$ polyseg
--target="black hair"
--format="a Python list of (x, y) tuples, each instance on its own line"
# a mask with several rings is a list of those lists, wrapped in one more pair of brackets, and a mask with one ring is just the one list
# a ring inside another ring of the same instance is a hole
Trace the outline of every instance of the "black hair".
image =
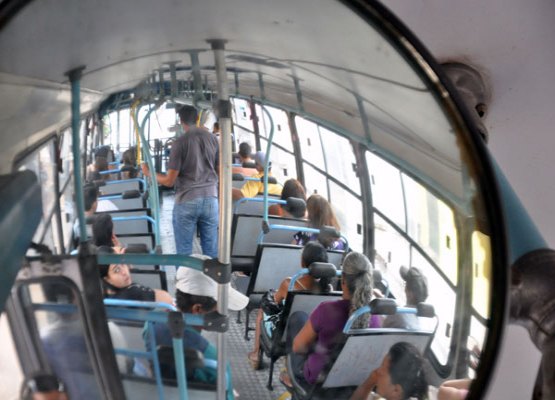
[[(328, 263), (328, 255), (327, 251), (323, 245), (319, 242), (311, 241), (306, 244), (303, 249), (301, 256), (302, 263), (307, 267), (311, 264), (315, 262), (321, 262)], [(329, 288), (331, 282), (331, 278), (320, 278), (317, 280), (319, 292), (327, 292)]]
[(244, 158), (250, 157), (250, 156), (252, 152), (251, 146), (246, 142), (242, 142), (239, 146), (239, 155)]
[(94, 219), (92, 226), (93, 242), (96, 246), (113, 246), (112, 236), (113, 234), (113, 224), (112, 217), (108, 214), (97, 214)]
[(405, 342), (400, 342), (393, 345), (390, 349), (388, 354), (390, 358), (390, 363), (389, 372), (392, 384), (399, 384), (403, 391), (402, 399), (408, 399), (413, 397), (419, 400), (427, 399), (428, 385), (424, 369), (424, 360), (417, 348), (412, 344)]
[(176, 289), (175, 303), (177, 307), (181, 312), (185, 313), (189, 313), (192, 311), (192, 307), (196, 304), (200, 304), (203, 310), (208, 311), (212, 310), (217, 304), (216, 300), (209, 296), (204, 296), (194, 295), (180, 291), (179, 289)]
[(95, 201), (96, 202), (98, 198), (98, 190), (97, 186), (93, 183), (87, 183), (84, 187), (84, 203), (85, 211), (90, 211)]
[(35, 372), (26, 378), (22, 384), (19, 398), (22, 400), (32, 400), (34, 396), (32, 395), (35, 393), (40, 393), (54, 391), (65, 392), (64, 386), (62, 383), (55, 375), (43, 372)]
[(192, 126), (195, 126), (197, 121), (198, 113), (195, 107), (188, 105), (184, 105), (178, 109), (177, 112), (180, 118), (181, 123)]
[(214, 122), (213, 127), (214, 132), (215, 130), (219, 130), (220, 128), (219, 122)]
[[(108, 274), (110, 264), (102, 264), (98, 263), (97, 265), (99, 270), (100, 277), (103, 278), (107, 276)], [(111, 246), (100, 246), (97, 251), (98, 256), (99, 255), (104, 254), (114, 254), (114, 251)]]

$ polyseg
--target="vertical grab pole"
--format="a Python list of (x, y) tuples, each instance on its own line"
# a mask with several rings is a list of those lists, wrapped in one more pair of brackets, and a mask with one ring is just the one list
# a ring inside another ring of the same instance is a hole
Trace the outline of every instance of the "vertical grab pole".
[[(158, 187), (156, 179), (156, 172), (154, 168), (154, 164), (152, 160), (152, 156), (150, 152), (149, 142), (145, 140), (144, 130), (146, 123), (149, 119), (152, 112), (158, 109), (160, 105), (156, 105), (155, 107), (150, 109), (145, 116), (138, 130), (139, 137), (141, 138), (142, 144), (141, 148), (144, 153), (144, 159), (147, 163), (149, 170), (153, 171), (151, 175), (151, 185), (149, 185), (150, 194), (149, 199), (151, 202), (151, 207), (154, 213), (154, 218), (156, 222), (154, 228), (155, 232), (155, 243), (156, 247), (160, 246), (160, 211)], [(137, 117), (138, 115), (138, 109), (137, 111)]]
[(80, 80), (85, 66), (80, 66), (65, 73), (69, 78), (71, 86), (72, 138), (72, 143), (74, 178), (75, 194), (78, 217), (79, 221), (80, 243), (87, 242), (86, 222), (84, 212), (84, 203), (82, 178), (80, 172), (80, 134), (79, 130), (80, 114)]
[(264, 174), (263, 182), (264, 188), (263, 217), (263, 221), (267, 226), (268, 220), (268, 175), (270, 152), (273, 140), (274, 131), (274, 127), (273, 120), (270, 114), (264, 106), (262, 106), (262, 110), (267, 114), (269, 120), (270, 126), (270, 134), (269, 134), (265, 157)]
[[(229, 100), (229, 92), (227, 84), (227, 72), (225, 66), (225, 40), (208, 40), (214, 53), (218, 92), (218, 114), (221, 130), (219, 160), (219, 198), (220, 202), (219, 213), (220, 228), (218, 238), (219, 242), (218, 257), (220, 263), (230, 265), (231, 222), (232, 214), (232, 200), (231, 196), (232, 188), (231, 159), (232, 154), (231, 141), (231, 110)], [(226, 399), (226, 345), (224, 333), (219, 331), (217, 340), (218, 358), (217, 399)], [(228, 297), (229, 283), (219, 283), (218, 288), (218, 312), (223, 315), (228, 315)]]

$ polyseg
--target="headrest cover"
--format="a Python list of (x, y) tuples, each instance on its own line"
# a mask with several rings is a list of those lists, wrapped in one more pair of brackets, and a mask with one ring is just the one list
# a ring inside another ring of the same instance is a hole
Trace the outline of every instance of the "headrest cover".
[(317, 278), (332, 278), (336, 276), (336, 266), (330, 263), (318, 262), (314, 262), (308, 267), (309, 273), (312, 277)]
[(384, 298), (377, 298), (370, 301), (371, 314), (388, 315), (392, 315), (396, 313), (397, 307), (396, 303), (394, 299)]
[(253, 162), (243, 162), (242, 165), (243, 168), (252, 168), (252, 169), (256, 168), (256, 164)]
[(122, 193), (122, 199), (126, 199), (137, 198), (141, 197), (141, 194), (139, 190), (130, 190)]
[[(277, 180), (276, 178), (272, 176), (268, 176), (268, 184), (277, 184)], [(264, 182), (264, 176), (263, 176), (261, 177), (260, 178), (260, 182)]]
[(244, 176), (240, 173), (233, 173), (232, 176), (232, 180), (235, 181), (244, 181)]
[(435, 315), (435, 310), (433, 305), (428, 303), (418, 303), (417, 306), (417, 316), (422, 317), (433, 318)]
[(300, 218), (304, 216), (306, 212), (306, 203), (303, 199), (294, 197), (290, 197), (286, 199), (286, 204), (283, 208), (295, 217)]
[(149, 253), (148, 246), (144, 243), (130, 243), (126, 246), (125, 251), (126, 254), (135, 253), (133, 254), (140, 253)]

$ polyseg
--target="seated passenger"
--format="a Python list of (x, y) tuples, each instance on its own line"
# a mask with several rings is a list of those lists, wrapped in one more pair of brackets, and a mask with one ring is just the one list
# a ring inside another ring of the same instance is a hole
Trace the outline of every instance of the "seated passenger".
[(424, 361), (417, 348), (411, 344), (406, 342), (400, 342), (393, 345), (390, 349), (388, 353), (384, 358), (380, 367), (371, 372), (370, 376), (358, 387), (350, 399), (353, 400), (380, 399), (389, 400), (401, 400), (416, 399), (420, 400), (427, 399), (428, 385), (424, 369)]
[[(96, 212), (102, 210), (98, 210), (98, 190), (97, 186), (93, 183), (88, 183), (84, 185), (83, 191), (84, 197), (85, 218), (92, 217)], [(76, 218), (73, 226), (74, 238), (76, 240), (78, 240), (80, 236), (79, 220), (80, 219)], [(111, 209), (103, 210), (108, 211), (118, 210), (109, 199), (102, 202), (107, 202), (104, 205)], [(87, 225), (87, 236), (92, 237), (92, 230), (91, 226)]]
[[(289, 374), (294, 374), (297, 379), (312, 385), (317, 381), (320, 374), (329, 361), (331, 352), (334, 348), (348, 318), (354, 311), (370, 302), (372, 298), (373, 284), (373, 266), (365, 255), (355, 252), (351, 252), (344, 259), (341, 279), (342, 299), (334, 301), (326, 301), (319, 304), (309, 316), (305, 312), (299, 311), (289, 315), (286, 348), (293, 366), (293, 371), (288, 371)], [(353, 328), (366, 327), (380, 327), (380, 320), (378, 316), (364, 314), (353, 323)], [(289, 375), (281, 373), (280, 379), (287, 386), (291, 386)]]
[(19, 400), (68, 400), (67, 394), (63, 383), (54, 375), (40, 372), (31, 375), (30, 377), (26, 378), (22, 385)]
[(127, 179), (136, 178), (138, 173), (137, 168), (137, 146), (132, 146), (125, 151), (122, 155), (122, 168), (129, 168), (129, 171), (122, 172), (122, 179)]
[(112, 218), (109, 214), (99, 214), (95, 216), (92, 226), (92, 240), (93, 244), (99, 247), (101, 246), (114, 247), (117, 253), (121, 253), (123, 248), (122, 244), (119, 241), (113, 231), (114, 228)]
[(106, 174), (100, 174), (100, 172), (107, 171), (109, 166), (108, 163), (107, 158), (103, 156), (96, 156), (94, 163), (89, 165), (87, 168), (87, 174), (86, 178), (88, 181), (101, 180), (107, 180), (110, 176)]
[[(305, 245), (301, 255), (301, 268), (305, 268), (315, 262), (328, 262), (328, 257), (326, 249), (318, 242), (310, 242)], [(295, 281), (295, 290), (304, 290), (318, 292), (316, 293), (329, 291), (330, 279), (320, 279), (316, 281), (311, 275), (306, 275)], [(247, 356), (252, 367), (256, 370), (261, 367), (260, 338), (262, 321), (266, 316), (261, 309), (259, 309), (256, 322), (255, 339), (253, 349)], [(281, 283), (278, 290), (274, 294), (274, 299), (277, 304), (282, 304), (287, 295), (291, 277), (287, 277)]]
[[(182, 313), (197, 314), (205, 314), (216, 310), (217, 304), (217, 290), (218, 286), (216, 282), (201, 272), (190, 268), (181, 267), (177, 269), (176, 280), (176, 306)], [(217, 361), (217, 348), (201, 335), (201, 328), (185, 325), (183, 336), (184, 348), (194, 349), (203, 354), (205, 360)], [(230, 286), (228, 294), (228, 304), (229, 310), (236, 311), (242, 310), (247, 306), (249, 299)], [(154, 327), (157, 346), (172, 346), (172, 338), (166, 323), (155, 323)], [(193, 380), (199, 382), (216, 383), (217, 371), (212, 367), (196, 368), (193, 374)], [(164, 376), (170, 379), (175, 379), (175, 370), (171, 376), (174, 366), (170, 365), (161, 365), (162, 371), (169, 375)], [(228, 399), (233, 397), (233, 393), (230, 368), (228, 364), (227, 371), (230, 378), (228, 382)], [(143, 335), (147, 349), (150, 348), (149, 332), (145, 330)]]
[[(237, 155), (236, 163), (242, 164), (238, 167), (232, 167), (232, 174), (240, 174), (245, 177), (249, 177), (254, 175), (258, 173), (258, 172), (254, 166), (254, 161), (251, 157), (251, 146), (246, 142), (242, 142), (239, 146), (239, 151)], [(248, 165), (252, 163), (252, 167), (244, 167), (244, 165)]]
[[(263, 193), (264, 187), (263, 181), (259, 179), (254, 181), (247, 181), (241, 189), (233, 188), (232, 195), (233, 200), (237, 200), (246, 197), (255, 197), (258, 193)], [(252, 176), (252, 178), (262, 178), (264, 175), (264, 166), (266, 157), (264, 152), (259, 151), (255, 154), (254, 159), (256, 167), (257, 173)], [(281, 195), (282, 190), (282, 186), (278, 184), (272, 184), (268, 183), (268, 194), (277, 196)], [(271, 176), (270, 167), (268, 169), (268, 175)]]
[[(332, 207), (330, 203), (322, 196), (318, 194), (313, 194), (307, 199), (308, 227), (318, 229), (320, 229), (324, 226), (330, 226), (334, 228), (339, 232), (340, 231), (340, 227)], [(302, 246), (310, 241), (318, 240), (318, 234), (300, 231), (293, 236), (293, 244), (301, 245)], [(345, 241), (338, 239), (328, 243), (321, 243), (329, 249), (345, 250)]]
[[(130, 272), (130, 267), (125, 264), (99, 264), (98, 266), (104, 293), (104, 297), (125, 300), (160, 302), (169, 304), (173, 304), (173, 300), (170, 294), (166, 291), (158, 289), (154, 289), (138, 284), (132, 282), (132, 278)], [(114, 250), (111, 247), (103, 246), (98, 249), (98, 254), (115, 254)]]
[[(405, 282), (406, 306), (415, 308), (418, 304), (425, 301), (428, 296), (427, 280), (425, 276), (421, 273), (419, 269), (415, 267), (408, 268), (404, 266), (400, 268), (400, 274)], [(420, 329), (419, 318), (414, 314), (397, 313), (386, 317), (383, 322), (383, 328), (396, 328), (414, 330)]]
[[(303, 187), (299, 181), (295, 179), (289, 179), (284, 184), (280, 199), (282, 200), (286, 200), (291, 197), (302, 199), (306, 202), (306, 196), (305, 191)], [(307, 210), (290, 210), (287, 205), (277, 204), (273, 204), (268, 207), (268, 215), (274, 215), (283, 217), (298, 218), (304, 218)]]

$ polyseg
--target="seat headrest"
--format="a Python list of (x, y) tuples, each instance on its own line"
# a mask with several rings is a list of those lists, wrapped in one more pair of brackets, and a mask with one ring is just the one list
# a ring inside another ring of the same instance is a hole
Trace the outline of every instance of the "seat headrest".
[(304, 216), (306, 212), (306, 203), (303, 199), (294, 197), (290, 197), (286, 199), (286, 204), (284, 207), (284, 209), (297, 218), (300, 218)]
[[(277, 184), (277, 180), (276, 178), (272, 176), (268, 176), (268, 184)], [(264, 176), (263, 176), (261, 177), (260, 178), (260, 182), (264, 182)]]
[(332, 226), (327, 226), (325, 225), (320, 228), (320, 232), (318, 236), (319, 241), (324, 244), (326, 245), (340, 238), (341, 236), (340, 232)]
[(397, 309), (396, 303), (394, 299), (384, 298), (377, 298), (370, 301), (371, 314), (388, 315), (392, 315), (396, 313)]
[(137, 171), (136, 168), (130, 165), (126, 165), (120, 168), (121, 173), (122, 172), (135, 172)]
[(253, 162), (243, 162), (242, 165), (243, 168), (250, 168), (254, 169), (256, 168), (256, 164)]
[(127, 190), (129, 191), (124, 191), (122, 194), (122, 199), (126, 199), (137, 198), (141, 197), (141, 194), (139, 190)]
[(428, 303), (420, 303), (418, 304), (417, 305), (417, 311), (416, 315), (420, 317), (434, 318), (435, 314), (435, 310), (433, 305)]
[(149, 253), (148, 246), (144, 243), (128, 243), (125, 249), (125, 253), (128, 254), (145, 253)]
[(244, 176), (240, 173), (233, 173), (232, 176), (232, 180), (235, 181), (244, 181)]
[(308, 266), (309, 271), (309, 275), (315, 278), (332, 278), (336, 276), (336, 266), (330, 263), (320, 262), (314, 262)]

